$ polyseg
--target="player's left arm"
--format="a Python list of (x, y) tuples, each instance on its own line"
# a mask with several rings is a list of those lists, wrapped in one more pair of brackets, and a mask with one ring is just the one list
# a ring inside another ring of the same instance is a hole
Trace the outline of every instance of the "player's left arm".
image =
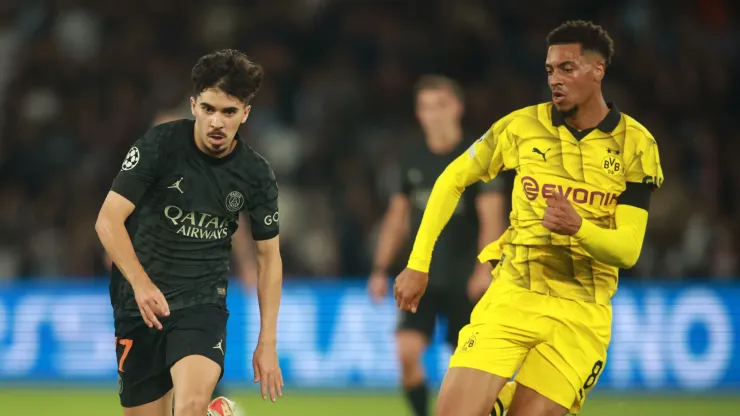
[(273, 401), (282, 394), (283, 380), (277, 356), (277, 321), (281, 297), (283, 273), (279, 235), (278, 187), (274, 174), (268, 163), (260, 157), (256, 160), (260, 171), (255, 173), (254, 180), (249, 188), (247, 197), (250, 228), (255, 247), (257, 266), (257, 293), (260, 312), (260, 329), (253, 359), (254, 382), (260, 382), (262, 396), (265, 400), (268, 394)]
[(259, 175), (265, 179), (257, 181), (248, 192), (248, 199), (249, 203), (247, 209), (249, 214), (251, 235), (255, 245), (257, 268), (257, 292), (261, 318), (261, 327), (258, 341), (274, 345), (276, 337), (277, 318), (281, 296), (282, 280), (282, 261), (280, 252), (279, 237), (278, 187), (273, 171), (264, 159), (260, 159), (264, 164), (262, 173)]
[[(573, 236), (582, 248), (596, 260), (618, 268), (628, 269), (635, 265), (640, 255), (647, 226), (649, 205), (652, 192), (661, 186), (664, 178), (660, 162), (657, 142), (647, 133), (637, 145), (635, 155), (626, 172), (626, 188), (619, 198), (615, 215), (616, 229), (604, 229), (585, 219), (581, 220), (581, 224)], [(561, 195), (552, 201), (548, 200), (548, 210), (558, 210), (551, 205), (559, 205), (558, 199), (563, 199)], [(552, 230), (551, 225), (542, 220), (545, 227)]]
[(243, 213), (239, 217), (239, 226), (234, 234), (232, 238), (232, 251), (237, 270), (237, 275), (245, 286), (251, 289), (256, 289), (258, 269), (256, 255), (256, 245), (251, 233), (251, 222), (249, 216)]
[(283, 268), (280, 252), (279, 236), (277, 235), (269, 239), (255, 241), (258, 273), (257, 284), (257, 290), (261, 321), (258, 342), (271, 346), (276, 344), (276, 337), (277, 320), (281, 297)]

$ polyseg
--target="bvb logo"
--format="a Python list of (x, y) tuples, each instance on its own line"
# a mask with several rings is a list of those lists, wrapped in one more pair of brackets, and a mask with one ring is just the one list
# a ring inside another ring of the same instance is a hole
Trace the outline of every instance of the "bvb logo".
[(622, 162), (619, 158), (611, 154), (607, 156), (602, 160), (602, 170), (609, 175), (617, 175), (621, 173), (623, 167)]
[(236, 191), (232, 191), (227, 195), (226, 200), (226, 208), (230, 211), (235, 212), (239, 211), (242, 207), (244, 203), (244, 197), (240, 192)]
[(121, 375), (119, 373), (118, 378), (118, 391), (119, 395), (123, 393), (123, 383)]
[(460, 348), (461, 352), (465, 352), (474, 347), (476, 340), (477, 333), (475, 333), (469, 337), (468, 340), (463, 343)]

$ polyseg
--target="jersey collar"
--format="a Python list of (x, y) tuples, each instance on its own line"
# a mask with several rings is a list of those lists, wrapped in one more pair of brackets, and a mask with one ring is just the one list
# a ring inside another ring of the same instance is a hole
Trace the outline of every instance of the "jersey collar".
[[(607, 105), (610, 110), (605, 117), (595, 128), (605, 133), (610, 133), (617, 128), (621, 119), (621, 114), (615, 103), (608, 102)], [(561, 126), (565, 126), (569, 128), (569, 130), (574, 130), (566, 123), (562, 113), (559, 112), (553, 104), (551, 110), (551, 117), (553, 126), (557, 127)], [(594, 129), (585, 129), (584, 131), (590, 131)]]

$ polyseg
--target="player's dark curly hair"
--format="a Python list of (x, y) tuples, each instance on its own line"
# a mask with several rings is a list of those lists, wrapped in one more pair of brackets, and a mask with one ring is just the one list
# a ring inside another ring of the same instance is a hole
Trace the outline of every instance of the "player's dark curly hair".
[(196, 95), (210, 88), (218, 88), (224, 92), (239, 99), (247, 105), (259, 90), (263, 79), (263, 68), (249, 59), (246, 54), (234, 49), (222, 49), (201, 57), (191, 71), (191, 77), (193, 90)]
[(601, 26), (589, 21), (577, 20), (572, 20), (564, 23), (550, 32), (546, 38), (547, 46), (567, 44), (580, 44), (583, 52), (589, 51), (599, 53), (605, 60), (606, 66), (610, 66), (614, 51), (614, 43), (612, 39), (605, 29)]

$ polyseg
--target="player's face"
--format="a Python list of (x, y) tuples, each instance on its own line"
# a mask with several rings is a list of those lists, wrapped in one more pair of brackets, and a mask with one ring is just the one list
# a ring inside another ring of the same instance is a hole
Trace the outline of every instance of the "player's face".
[(552, 90), (552, 102), (560, 112), (575, 114), (579, 105), (587, 101), (595, 92), (604, 73), (603, 63), (591, 54), (583, 55), (579, 44), (568, 44), (564, 45), (553, 45), (548, 50), (546, 61), (546, 69), (548, 76), (548, 84)]
[(233, 147), (233, 140), (241, 124), (246, 121), (251, 108), (238, 99), (225, 93), (219, 89), (213, 88), (202, 92), (196, 97), (191, 97), (191, 110), (195, 120), (196, 139), (201, 149), (214, 156), (222, 156), (228, 154)]
[(447, 125), (459, 123), (463, 112), (463, 105), (460, 99), (452, 92), (446, 88), (438, 88), (434, 89), (427, 89), (419, 91), (416, 98), (416, 115), (422, 127), (425, 131), (436, 129), (444, 129)]

